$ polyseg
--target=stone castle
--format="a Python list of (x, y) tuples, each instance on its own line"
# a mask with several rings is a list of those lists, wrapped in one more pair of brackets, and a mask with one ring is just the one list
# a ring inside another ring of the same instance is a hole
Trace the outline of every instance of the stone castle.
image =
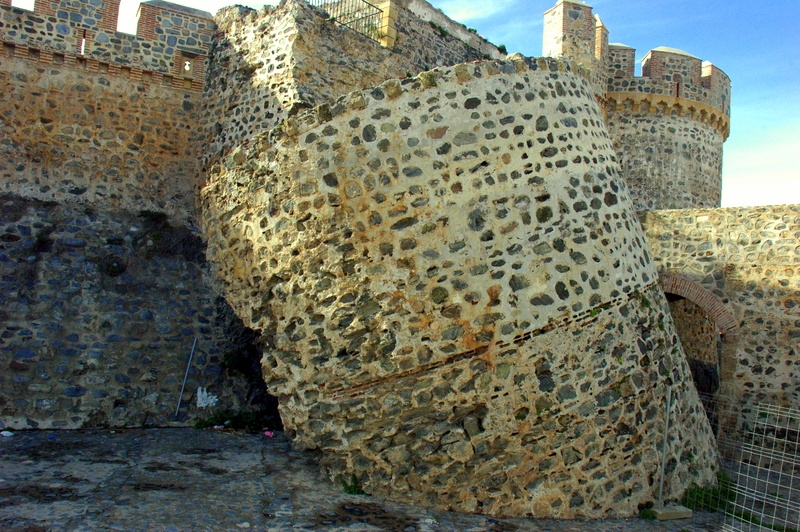
[[(668, 387), (674, 396), (664, 494), (675, 500), (691, 482), (711, 483), (717, 459), (715, 433), (735, 429), (741, 419), (708, 422), (691, 374), (706, 375), (699, 387), (739, 403), (743, 420), (755, 401), (798, 406), (800, 206), (719, 209), (722, 145), (729, 132), (730, 82), (722, 70), (676, 49), (658, 48), (646, 54), (640, 78), (634, 75), (634, 48), (608, 43), (609, 31), (583, 2), (561, 0), (545, 14), (544, 59), (509, 56), (421, 0), (385, 0), (364, 17), (339, 2), (317, 7), (295, 0), (257, 11), (236, 6), (212, 15), (159, 0), (141, 3), (137, 36), (116, 32), (118, 1), (38, 1), (32, 13), (1, 3), (0, 112), (0, 297), (1, 423), (11, 428), (157, 425), (189, 423), (216, 408), (247, 409), (259, 392), (248, 369), (235, 371), (235, 353), (258, 346), (266, 388), (279, 402), (282, 421), (297, 447), (322, 450), (322, 465), (334, 480), (355, 478), (369, 492), (425, 505), (494, 515), (572, 517), (631, 515), (656, 495)], [(194, 404), (202, 388), (217, 404)], [(185, 370), (188, 393), (179, 396)]]

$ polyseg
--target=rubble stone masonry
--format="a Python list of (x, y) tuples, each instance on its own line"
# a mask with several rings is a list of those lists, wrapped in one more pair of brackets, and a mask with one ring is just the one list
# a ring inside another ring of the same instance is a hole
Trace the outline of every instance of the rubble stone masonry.
[[(696, 462), (671, 460), (669, 496), (676, 496), (688, 482), (709, 480), (715, 448), (661, 291), (589, 83), (560, 61), (483, 62), (444, 68), (351, 94), (285, 121), (281, 127), (237, 149), (210, 170), (202, 207), (209, 255), (239, 316), (269, 340), (264, 359), (264, 378), (280, 400), (283, 419), (298, 445), (322, 449), (329, 475), (347, 480), (354, 474), (368, 492), (437, 507), (499, 515), (578, 517), (629, 515), (654, 494), (667, 384), (674, 383), (679, 400), (674, 447), (699, 458)], [(634, 471), (653, 471), (646, 479)]]
[[(712, 484), (718, 452), (678, 336), (707, 343), (688, 356), (711, 367), (717, 354), (722, 390), (740, 399), (741, 413), (760, 400), (798, 407), (800, 392), (794, 361), (800, 347), (800, 213), (798, 206), (719, 209), (722, 144), (730, 131), (730, 79), (719, 69), (677, 49), (658, 48), (647, 54), (642, 76), (634, 76), (635, 49), (608, 42), (608, 30), (584, 2), (561, 0), (546, 14), (545, 49), (562, 58), (503, 57), (499, 50), (421, 0), (382, 1), (394, 26), (376, 42), (337, 23), (322, 10), (294, 0), (256, 11), (236, 5), (211, 15), (158, 0), (142, 3), (137, 36), (115, 32), (117, 0), (52, 0), (28, 12), (0, 2), (0, 426), (18, 428), (186, 424), (204, 414), (192, 398), (200, 386), (220, 400), (214, 408), (247, 409), (252, 389), (224, 360), (244, 346), (227, 333), (244, 321), (249, 350), (263, 349), (263, 379), (279, 400), (284, 424), (298, 447), (322, 450), (322, 465), (332, 480), (358, 483), (368, 492), (433, 507), (498, 515), (576, 518), (632, 515), (657, 497), (667, 389), (674, 399), (668, 442), (664, 499), (678, 500), (689, 484)], [(199, 338), (180, 417), (172, 418), (193, 337)], [(669, 293), (680, 326), (675, 327), (664, 292)]]
[(103, 21), (104, 2), (92, 2), (90, 9), (76, 9), (76, 2), (39, 2), (36, 13), (0, 5), (0, 89), (4, 95), (0, 115), (0, 191), (43, 200), (98, 205), (134, 211), (148, 209), (169, 212), (175, 220), (185, 221), (193, 216), (199, 183), (200, 93), (213, 20), (203, 12), (182, 13), (179, 6), (155, 0), (142, 5), (147, 20), (158, 20), (157, 36), (152, 39), (116, 32)]
[[(225, 358), (239, 349), (235, 338), (224, 336), (225, 324), (234, 319), (227, 306), (204, 280), (206, 270), (203, 241), (184, 226), (174, 225), (161, 213), (145, 212), (140, 215), (128, 212), (32, 200), (12, 195), (0, 195), (0, 416), (4, 427), (18, 429), (161, 426), (191, 423), (210, 412), (196, 406), (195, 393), (199, 386), (218, 399), (217, 409), (248, 410), (250, 389), (247, 380), (225, 368)], [(198, 339), (178, 418), (175, 414), (194, 339)]]
[(800, 350), (800, 207), (796, 205), (781, 206), (668, 211), (650, 212), (642, 215), (642, 221), (656, 266), (661, 274), (681, 278), (717, 296), (719, 309), (705, 303), (705, 312), (712, 316), (722, 311), (731, 315), (736, 325), (733, 331), (718, 322), (717, 331), (723, 333), (722, 385), (745, 406), (761, 402), (797, 408), (800, 403), (800, 383), (798, 379), (797, 356)]
[(184, 222), (194, 215), (198, 185), (197, 156), (199, 93), (141, 81), (137, 82), (116, 75), (65, 65), (43, 64), (4, 57), (0, 63), (0, 89), (4, 93), (3, 113), (0, 117), (0, 171), (3, 193), (11, 192), (42, 200), (97, 205), (115, 209), (165, 211)]
[[(267, 132), (298, 111), (329, 102), (355, 89), (378, 85), (388, 79), (402, 79), (433, 68), (481, 59), (482, 52), (417, 17), (407, 9), (400, 7), (396, 27), (398, 35), (394, 49), (389, 50), (368, 37), (343, 27), (328, 18), (325, 12), (298, 1), (287, 1), (274, 8), (267, 6), (260, 11), (235, 6), (220, 11), (217, 16), (219, 31), (210, 59), (208, 82), (204, 90), (204, 113), (207, 126), (204, 154), (205, 168), (212, 162), (259, 134)], [(481, 48), (495, 48), (473, 35), (484, 44)], [(320, 49), (326, 49), (326, 55), (320, 55)], [(501, 55), (494, 49), (494, 56)]]

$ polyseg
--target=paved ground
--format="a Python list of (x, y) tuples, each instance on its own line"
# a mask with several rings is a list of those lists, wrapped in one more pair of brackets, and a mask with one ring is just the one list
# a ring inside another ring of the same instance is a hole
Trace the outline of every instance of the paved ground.
[(289, 442), (279, 435), (271, 440), (262, 436), (187, 429), (155, 429), (147, 430), (41, 431), (19, 432), (10, 437), (0, 437), (0, 531), (99, 530), (195, 531), (286, 530), (494, 531), (566, 532), (571, 531), (626, 532), (681, 531), (692, 532), (720, 530), (718, 521), (705, 513), (688, 520), (661, 523), (642, 520), (569, 521), (502, 519), (442, 512), (388, 502), (374, 497), (346, 495), (341, 488), (320, 479), (311, 455), (292, 451)]

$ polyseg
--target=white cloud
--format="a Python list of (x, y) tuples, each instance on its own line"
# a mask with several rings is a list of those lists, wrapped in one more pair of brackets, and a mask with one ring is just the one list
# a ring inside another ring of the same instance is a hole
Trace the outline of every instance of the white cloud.
[(723, 186), (722, 202), (723, 206), (740, 206), (790, 204), (800, 204), (800, 122), (761, 132), (752, 132), (740, 142), (732, 144), (726, 143), (724, 147)]
[(430, 2), (436, 7), (440, 8), (453, 20), (464, 23), (468, 21), (484, 19), (507, 10), (516, 3), (517, 0), (442, 0)]

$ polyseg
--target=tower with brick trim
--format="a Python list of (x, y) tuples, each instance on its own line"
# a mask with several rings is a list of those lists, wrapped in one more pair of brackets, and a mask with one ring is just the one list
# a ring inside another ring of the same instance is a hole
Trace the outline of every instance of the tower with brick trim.
[(634, 74), (635, 48), (608, 42), (608, 31), (589, 5), (575, 0), (560, 0), (544, 16), (543, 55), (567, 58), (591, 70), (598, 97), (606, 112), (607, 124), (622, 171), (638, 211), (666, 209), (719, 207), (721, 195), (722, 145), (730, 132), (730, 80), (724, 72), (715, 66), (678, 49), (662, 47), (649, 51), (643, 59), (641, 77)]

